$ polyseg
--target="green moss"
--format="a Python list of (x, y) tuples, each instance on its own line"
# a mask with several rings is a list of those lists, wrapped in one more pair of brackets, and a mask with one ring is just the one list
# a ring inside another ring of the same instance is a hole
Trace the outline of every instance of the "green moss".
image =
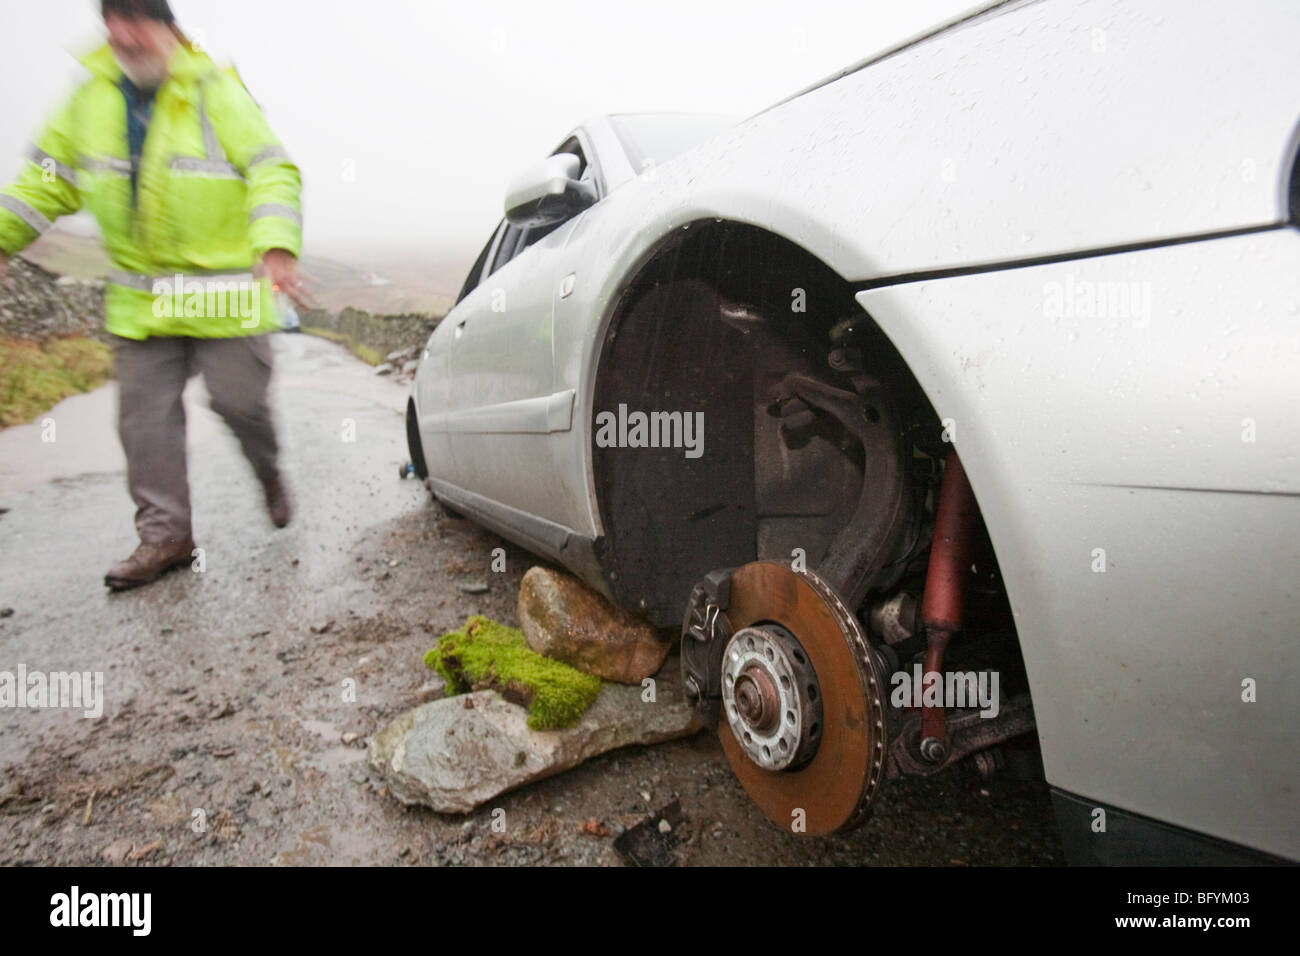
[(0, 428), (27, 422), (72, 395), (93, 390), (109, 378), (112, 368), (112, 353), (108, 346), (95, 340), (82, 337), (70, 337), (41, 344), (22, 339), (0, 339)]
[(602, 685), (600, 678), (539, 654), (528, 647), (522, 632), (476, 614), (468, 619), (463, 629), (445, 634), (425, 656), (426, 666), (437, 671), (446, 680), (448, 692), (457, 694), (485, 688), (495, 689), (508, 699), (528, 708), (527, 727), (534, 729), (550, 729), (573, 726), (596, 699)]

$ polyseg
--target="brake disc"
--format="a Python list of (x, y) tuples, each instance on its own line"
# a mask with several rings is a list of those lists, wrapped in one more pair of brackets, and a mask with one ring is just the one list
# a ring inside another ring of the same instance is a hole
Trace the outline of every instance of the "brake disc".
[(858, 826), (865, 821), (882, 782), (887, 748), (885, 669), (854, 616), (821, 578), (811, 571), (795, 571), (783, 563), (759, 561), (733, 571), (725, 613), (731, 634), (722, 657), (722, 716), (717, 729), (731, 768), (755, 804), (774, 824), (810, 835), (822, 835)]

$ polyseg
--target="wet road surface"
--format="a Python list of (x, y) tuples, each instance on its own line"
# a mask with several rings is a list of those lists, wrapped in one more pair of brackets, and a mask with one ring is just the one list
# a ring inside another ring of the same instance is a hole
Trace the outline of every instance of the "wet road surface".
[[(470, 523), (442, 516), (418, 481), (398, 481), (396, 468), (407, 459), (402, 419), (406, 387), (379, 377), (336, 345), (303, 335), (278, 335), (275, 404), (295, 514), (288, 529), (274, 530), (237, 443), (208, 409), (200, 382), (187, 392), (195, 537), (204, 554), (204, 571), (179, 570), (147, 588), (112, 596), (102, 586), (103, 572), (135, 547), (132, 513), (114, 430), (113, 387), (67, 401), (51, 412), (57, 440), (42, 443), (42, 423), (0, 432), (0, 570), (0, 659), (0, 670), (103, 672), (105, 701), (99, 720), (65, 709), (0, 709), (0, 863), (91, 864), (107, 859), (146, 864), (421, 864), (620, 863), (611, 838), (581, 834), (580, 826), (594, 820), (617, 832), (677, 797), (686, 816), (676, 854), (680, 863), (1050, 864), (1063, 862), (1044, 783), (1003, 776), (985, 782), (963, 768), (937, 779), (891, 781), (867, 827), (822, 841), (797, 837), (767, 823), (749, 803), (711, 736), (611, 753), (557, 777), (502, 797), (466, 818), (401, 807), (368, 773), (365, 738), (417, 702), (429, 677), (421, 657), (438, 635), (480, 612), (513, 623), (519, 578), (536, 559)], [(507, 548), (507, 572), (490, 574), (491, 551)], [(468, 578), (489, 584), (485, 595), (460, 590)], [(505, 809), (505, 833), (492, 829), (495, 808)]]

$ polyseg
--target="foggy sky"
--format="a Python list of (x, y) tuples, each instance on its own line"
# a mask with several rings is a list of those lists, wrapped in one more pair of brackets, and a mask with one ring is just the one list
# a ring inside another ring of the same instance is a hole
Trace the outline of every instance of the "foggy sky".
[[(577, 0), (453, 3), (407, 0), (171, 0), (180, 26), (221, 62), (233, 62), (303, 172), (307, 251), (364, 245), (395, 248), (411, 244), (448, 251), (476, 250), (501, 216), (506, 184), (512, 176), (552, 150), (573, 126), (591, 114), (661, 110), (715, 112), (747, 116), (851, 63), (968, 8), (973, 0), (784, 0), (658, 0), (648, 3)], [(21, 165), (21, 152), (56, 105), (85, 73), (68, 54), (89, 51), (104, 40), (97, 0), (0, 0), (0, 177), (7, 182)]]

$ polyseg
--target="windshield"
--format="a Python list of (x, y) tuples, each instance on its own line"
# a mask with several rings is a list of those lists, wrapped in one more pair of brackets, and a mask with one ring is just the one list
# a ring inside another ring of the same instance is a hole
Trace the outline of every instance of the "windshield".
[(609, 120), (635, 171), (639, 173), (648, 167), (660, 164), (706, 140), (736, 122), (733, 117), (714, 114), (623, 114), (610, 116)]

